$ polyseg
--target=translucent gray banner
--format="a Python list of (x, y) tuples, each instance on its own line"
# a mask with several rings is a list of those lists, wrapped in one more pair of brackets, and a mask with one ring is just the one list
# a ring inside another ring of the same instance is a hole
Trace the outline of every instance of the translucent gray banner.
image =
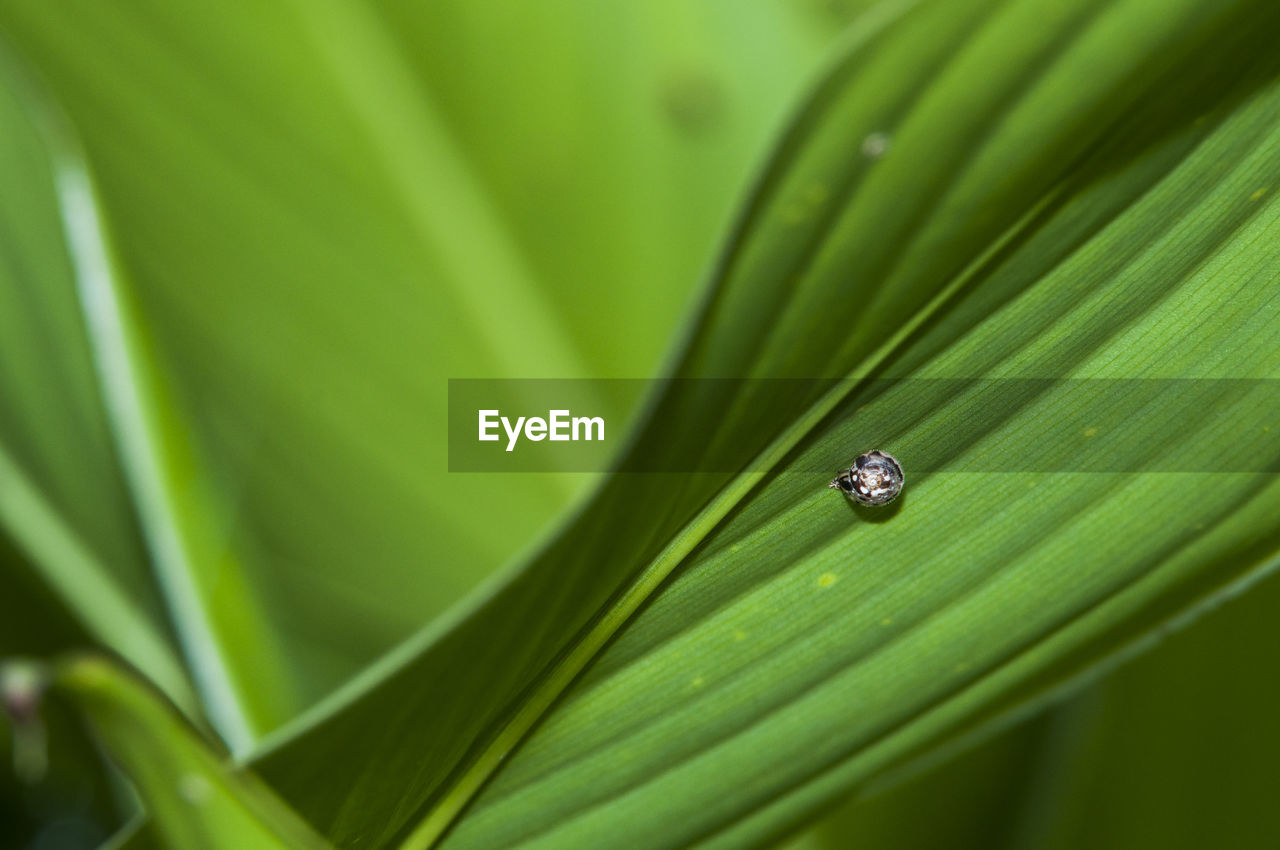
[[(449, 380), (449, 471), (454, 472), (522, 472), (731, 473), (753, 470), (763, 449), (820, 399), (840, 398), (836, 408), (810, 428), (785, 462), (789, 470), (827, 474), (873, 447), (894, 453), (911, 474), (944, 471), (1021, 472), (1280, 472), (1280, 379), (911, 379), (843, 382), (820, 379), (597, 380)], [(649, 426), (635, 442), (630, 423), (607, 412), (622, 409), (643, 409)]]

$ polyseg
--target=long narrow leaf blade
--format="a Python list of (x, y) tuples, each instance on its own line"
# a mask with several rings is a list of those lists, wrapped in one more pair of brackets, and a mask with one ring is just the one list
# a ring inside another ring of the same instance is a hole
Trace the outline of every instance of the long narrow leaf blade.
[[(993, 400), (975, 391), (907, 380), (898, 394), (858, 393), (862, 377), (1274, 378), (1273, 313), (1277, 100), (1266, 41), (1277, 25), (1266, 3), (941, 3), (883, 9), (852, 58), (834, 72), (786, 140), (722, 267), (717, 288), (679, 375), (853, 378), (854, 391), (815, 397), (812, 383), (750, 385), (751, 397), (665, 399), (636, 446), (757, 469), (732, 478), (618, 477), (559, 539), (468, 619), (403, 651), (374, 683), (264, 757), (260, 768), (340, 843), (356, 838), (418, 846), (442, 835), (488, 777), (499, 777), (447, 838), (457, 846), (594, 846), (619, 830), (655, 846), (750, 844), (785, 828), (844, 788), (977, 718), (997, 714), (1109, 654), (1161, 619), (1272, 564), (1276, 489), (1264, 473), (1217, 480), (1187, 513), (1181, 494), (1204, 483), (1201, 473), (1105, 476), (1070, 472), (1092, 433), (1056, 445), (1064, 414), (1095, 416), (1059, 394)], [(888, 523), (864, 523), (831, 498), (822, 475), (874, 439), (927, 469), (955, 471), (918, 480)], [(1258, 424), (1258, 397), (1239, 399), (1212, 418), (1153, 433), (1142, 451), (1154, 456), (1224, 439), (1255, 455), (1261, 472), (1276, 444)], [(332, 759), (365, 765), (350, 789), (319, 787), (308, 778)], [(555, 702), (596, 650), (623, 633), (566, 702)], [(894, 142), (883, 160), (858, 156), (863, 140), (880, 131)], [(526, 730), (551, 715), (516, 759), (506, 758)], [(418, 818), (381, 818), (387, 797)], [(624, 632), (630, 614), (661, 589), (658, 599)], [(968, 423), (963, 443), (947, 436), (951, 422)], [(1013, 473), (987, 473), (1004, 457)], [(1233, 304), (1205, 322), (1210, 304)]]
[(47, 680), (38, 687), (27, 685), (24, 693), (6, 692), (6, 700), (26, 712), (37, 699), (63, 699), (81, 712), (114, 760), (129, 774), (146, 805), (163, 846), (193, 850), (236, 847), (248, 850), (322, 850), (330, 846), (258, 779), (245, 771), (233, 771), (154, 689), (106, 658), (83, 654), (60, 661), (40, 673)]

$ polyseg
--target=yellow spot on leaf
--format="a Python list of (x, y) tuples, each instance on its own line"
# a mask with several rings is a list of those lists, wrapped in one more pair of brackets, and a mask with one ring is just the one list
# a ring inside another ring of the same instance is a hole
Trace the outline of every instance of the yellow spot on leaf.
[(692, 687), (697, 688), (701, 688), (705, 683), (705, 679), (701, 676), (697, 676), (692, 679), (690, 683)]
[(887, 617), (880, 620), (880, 624), (883, 626), (887, 626), (891, 625), (893, 621), (892, 618)]
[(821, 587), (829, 587), (835, 584), (837, 580), (837, 576), (832, 573), (823, 573), (818, 579), (818, 585)]
[(179, 793), (187, 802), (197, 805), (206, 801), (211, 794), (212, 788), (208, 780), (197, 774), (184, 774), (179, 781)]
[(1250, 199), (1255, 201), (1260, 199), (1267, 193), (1268, 189), (1267, 187), (1263, 187), (1258, 189), (1250, 195)]
[(733, 637), (735, 641), (744, 641), (747, 637), (747, 632), (740, 629), (735, 631)]
[(1097, 429), (1092, 427), (1084, 430), (1083, 435), (1087, 438), (1095, 436), (1097, 433)]

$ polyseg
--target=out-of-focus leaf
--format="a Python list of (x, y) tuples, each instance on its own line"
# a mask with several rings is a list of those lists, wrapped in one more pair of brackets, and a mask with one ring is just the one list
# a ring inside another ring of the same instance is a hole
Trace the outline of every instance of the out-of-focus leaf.
[[(1064, 433), (1062, 424), (1106, 415), (1108, 398), (1084, 406), (1050, 381), (1035, 393), (1000, 396), (969, 382), (901, 381), (889, 392), (865, 378), (1280, 378), (1279, 250), (1280, 90), (1275, 81), (1276, 10), (1269, 2), (947, 2), (888, 5), (862, 27), (863, 42), (823, 85), (782, 145), (728, 252), (678, 376), (831, 377), (824, 382), (726, 384), (724, 395), (671, 393), (656, 407), (632, 450), (742, 471), (739, 475), (617, 476), (538, 557), (464, 617), (431, 629), (264, 753), (255, 767), (339, 846), (557, 847), (604, 847), (620, 834), (635, 846), (751, 847), (781, 835), (854, 784), (1051, 692), (1192, 604), (1202, 607), (1274, 566), (1280, 541), (1280, 489), (1271, 473), (1144, 473), (1146, 461), (1212, 445), (1262, 471), (1280, 459), (1267, 390), (1188, 411), (1176, 384), (1151, 399), (1122, 473), (1075, 471), (1081, 453), (1124, 434)], [(909, 489), (895, 509), (873, 516), (847, 508), (825, 488), (828, 471), (871, 443), (893, 451), (908, 467)], [(862, 155), (875, 133), (891, 140), (888, 156)], [(315, 778), (339, 762), (349, 772), (346, 786)], [(942, 472), (912, 478), (912, 465)]]
[(1107, 850), (1144, 846), (1191, 850), (1208, 846), (1262, 848), (1280, 845), (1280, 815), (1273, 804), (1275, 787), (1280, 786), (1280, 729), (1274, 721), (1280, 708), (1280, 675), (1274, 662), (1280, 643), (1275, 614), (1280, 601), (1280, 580), (1273, 576), (1242, 598), (1224, 606), (1192, 628), (1172, 636), (1159, 649), (1104, 682), (1093, 700), (1084, 704), (1072, 738), (1053, 768), (1042, 772), (1044, 788), (1038, 807), (1013, 850), (1056, 850), (1086, 846)]
[[(148, 529), (172, 527), (156, 561), (220, 731), (240, 749), (449, 604), (533, 536), (584, 482), (569, 476), (518, 476), (502, 482), (446, 475), (446, 377), (629, 374), (649, 371), (749, 163), (785, 101), (832, 33), (773, 2), (731, 12), (753, 37), (702, 39), (730, 14), (728, 4), (657, 3), (618, 12), (609, 4), (566, 2), (534, 12), (518, 4), (435, 3), (426, 7), (338, 2), (240, 2), (203, 11), (150, 0), (120, 6), (3, 0), (0, 26), (82, 135), (104, 230), (115, 238), (113, 291), (131, 342), (122, 356), (150, 396), (140, 401), (150, 425), (150, 487), (169, 519), (143, 516)], [(497, 88), (481, 115), (462, 108), (472, 87), (517, 70), (546, 84)], [(625, 50), (568, 30), (601, 25)], [(687, 54), (668, 55), (676, 41), (657, 35), (687, 28)], [(480, 38), (505, 39), (506, 47), (459, 55)], [(618, 399), (601, 398), (601, 412), (622, 420)], [(617, 312), (596, 314), (603, 298), (619, 300)], [(581, 53), (553, 49), (572, 34)]]
[(50, 694), (66, 700), (86, 716), (90, 726), (114, 758), (129, 773), (152, 816), (153, 822), (165, 845), (176, 848), (230, 848), (296, 850), (320, 850), (329, 846), (250, 772), (229, 770), (220, 756), (214, 752), (161, 696), (147, 685), (103, 657), (76, 656), (55, 665), (48, 674)]
[[(288, 707), (289, 678), (267, 675), (287, 668), (278, 649), (277, 628), (265, 617), (238, 561), (221, 547), (219, 518), (205, 482), (193, 475), (193, 449), (188, 431), (173, 416), (172, 390), (154, 357), (150, 335), (141, 323), (101, 217), (93, 181), (62, 118), (26, 78), (29, 109), (40, 118), (43, 138), (50, 152), (49, 175), (65, 232), (65, 254), (71, 259), (77, 299), (117, 451), (158, 577), (209, 718), (234, 745), (245, 746), (256, 724)], [(76, 580), (51, 581), (51, 586), (72, 600), (76, 609), (94, 613), (100, 597), (109, 614), (129, 603), (111, 599), (108, 577), (99, 574), (86, 556), (75, 548), (75, 529), (57, 523), (58, 517), (41, 513), (42, 493), (15, 474), (11, 478), (17, 524), (61, 545), (32, 553), (34, 559), (51, 579), (71, 569)], [(143, 624), (126, 615), (109, 616), (113, 639), (127, 641), (125, 656), (141, 654), (150, 635)], [(228, 651), (235, 645), (256, 648), (253, 665)], [(35, 286), (33, 281), (19, 280), (18, 286)]]
[(545, 298), (576, 338), (595, 376), (641, 377), (650, 375), (742, 192), (748, 170), (765, 152), (764, 144), (842, 23), (872, 0), (856, 0), (837, 13), (793, 0), (744, 4), (735, 0), (649, 0), (643, 3), (569, 0), (419, 3), (414, 0), (383, 0), (375, 4), (405, 49), (406, 57), (438, 104), (541, 281)]
[[(0, 526), (26, 558), (6, 559), (0, 566), (0, 579), (16, 608), (23, 582), (13, 573), (34, 568), (82, 623), (89, 637), (122, 654), (189, 710), (196, 709), (154, 586), (99, 394), (94, 355), (88, 343), (54, 189), (52, 166), (45, 145), (22, 108), (12, 70), (0, 61), (0, 273)], [(22, 647), (3, 641), (0, 656), (23, 651)]]
[(1057, 707), (939, 765), (937, 758), (903, 768), (904, 776), (884, 778), (804, 834), (781, 845), (786, 850), (839, 850), (856, 845), (893, 850), (926, 850), (944, 842), (948, 850), (1044, 850), (1060, 848), (1206, 847), (1265, 848), (1280, 843), (1280, 820), (1271, 801), (1280, 762), (1280, 734), (1274, 721), (1280, 702), (1280, 679), (1273, 663), (1278, 638), (1274, 613), (1280, 601), (1280, 577), (1273, 574), (1241, 598), (1226, 603)]
[[(121, 822), (111, 782), (99, 753), (85, 733), (80, 719), (62, 705), (49, 705), (42, 718), (46, 751), (41, 754), (45, 769), (39, 775), (18, 776), (12, 726), (0, 716), (0, 848), (95, 847)], [(6, 658), (14, 656), (45, 657), (84, 645), (91, 637), (4, 537), (0, 535), (0, 571), (4, 587), (0, 595), (0, 650)]]
[(1026, 790), (1037, 770), (1040, 752), (1050, 724), (1050, 713), (1014, 727), (977, 748), (967, 750), (934, 769), (891, 790), (843, 804), (803, 834), (778, 845), (777, 850), (846, 850), (858, 847), (874, 847), (880, 850), (910, 850), (941, 847), (947, 850), (999, 850), (1018, 824)]

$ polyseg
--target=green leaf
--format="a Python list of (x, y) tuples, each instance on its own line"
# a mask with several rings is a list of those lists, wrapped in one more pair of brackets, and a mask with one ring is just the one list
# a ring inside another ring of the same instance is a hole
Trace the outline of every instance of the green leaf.
[[(766, 151), (764, 147), (844, 20), (824, 13), (819, 3), (660, 0), (615, 4), (578, 0), (493, 0), (489, 2), (384, 0), (375, 4), (452, 129), (541, 282), (540, 293), (580, 345), (593, 377), (649, 377), (728, 219), (749, 172)], [(845, 16), (872, 1), (846, 3)], [(522, 368), (496, 377), (526, 376)]]
[(932, 757), (874, 782), (804, 835), (786, 843), (781, 850), (838, 850), (855, 845), (897, 850), (934, 847), (944, 834), (949, 848), (1024, 850), (1045, 848), (1157, 846), (1190, 850), (1207, 846), (1266, 847), (1280, 839), (1280, 821), (1267, 797), (1280, 759), (1280, 734), (1273, 721), (1280, 698), (1280, 677), (1269, 662), (1275, 651), (1274, 610), (1280, 599), (1280, 576), (1273, 574), (1238, 600), (1232, 600), (1162, 641), (1158, 647), (1050, 710), (940, 764)]
[[(271, 624), (265, 620), (246, 584), (245, 575), (218, 540), (217, 516), (205, 487), (192, 475), (193, 459), (189, 435), (173, 415), (172, 390), (153, 356), (150, 336), (141, 323), (104, 225), (91, 177), (61, 116), (27, 78), (29, 109), (37, 115), (50, 157), (48, 169), (65, 232), (65, 246), (55, 259), (70, 256), (77, 300), (116, 452), (129, 484), (128, 499), (136, 509), (159, 580), (210, 720), (235, 744), (245, 747), (255, 722), (282, 708), (287, 680), (266, 678), (256, 689), (247, 689), (245, 681), (270, 670)], [(126, 641), (125, 657), (140, 655), (155, 668), (146, 628), (136, 628), (128, 608), (131, 600), (112, 599), (112, 588), (89, 557), (75, 548), (77, 530), (40, 511), (42, 493), (35, 487), (17, 488), (16, 508), (22, 521), (59, 547), (32, 551), (32, 556), (57, 589), (87, 621), (107, 620), (96, 635), (107, 643)], [(259, 667), (252, 667), (225, 652), (228, 642), (259, 647)], [(76, 583), (56, 580), (60, 573), (75, 568)], [(33, 287), (35, 281), (17, 279), (16, 286)], [(234, 605), (218, 604), (220, 599), (234, 600)], [(100, 596), (105, 615), (97, 613)]]
[(154, 690), (106, 659), (93, 656), (76, 656), (56, 664), (48, 674), (49, 692), (70, 702), (82, 713), (115, 760), (130, 774), (166, 846), (188, 848), (280, 848), (284, 850), (320, 850), (329, 846), (308, 825), (274, 795), (267, 786), (245, 771), (232, 772), (170, 705)]
[[(1106, 398), (1084, 407), (1057, 382), (1024, 397), (996, 395), (971, 382), (899, 381), (890, 392), (867, 378), (1277, 378), (1276, 306), (1280, 107), (1271, 40), (1279, 30), (1270, 4), (1130, 1), (1059, 4), (975, 1), (882, 6), (784, 140), (732, 243), (677, 376), (829, 377), (828, 381), (729, 383), (724, 395), (671, 392), (654, 407), (633, 449), (741, 474), (613, 477), (556, 539), (501, 587), (425, 633), (294, 729), (254, 763), (264, 776), (338, 844), (425, 846), (445, 834), (446, 847), (600, 847), (620, 833), (639, 846), (746, 846), (780, 834), (846, 789), (928, 748), (1046, 695), (1189, 605), (1204, 605), (1275, 564), (1280, 491), (1271, 475), (1144, 472), (1151, 460), (1222, 445), (1266, 470), (1280, 455), (1262, 394), (1223, 399), (1218, 407), (1186, 411), (1176, 387), (1151, 399), (1149, 426), (1129, 446), (1125, 473), (1070, 472), (1092, 435), (1062, 428), (1106, 416)], [(824, 488), (831, 469), (873, 443), (892, 451), (908, 466), (908, 493), (886, 516), (850, 510)], [(882, 132), (892, 141), (887, 157), (860, 156), (865, 139)], [(315, 779), (337, 762), (351, 774), (345, 787)]]
[[(63, 706), (54, 704), (46, 706), (36, 736), (15, 739), (11, 725), (0, 718), (0, 823), (4, 823), (4, 838), (15, 846), (26, 847), (42, 832), (61, 832), (69, 841), (79, 837), (86, 844), (100, 843), (121, 820), (122, 803), (98, 753), (85, 732), (80, 718)], [(40, 578), (39, 573), (0, 536), (0, 573), (5, 591), (0, 594), (0, 651), (6, 656), (46, 657), (83, 646), (91, 639)], [(16, 768), (27, 768), (26, 779)]]
[(1142, 842), (1189, 850), (1203, 846), (1266, 847), (1280, 841), (1280, 820), (1266, 793), (1275, 783), (1280, 750), (1280, 733), (1274, 721), (1280, 698), (1280, 678), (1273, 663), (1277, 646), (1274, 613), (1280, 601), (1280, 582), (1274, 574), (1239, 600), (1223, 606), (1191, 628), (1168, 638), (1160, 648), (1104, 682), (1076, 711), (1062, 746), (1054, 779), (1046, 771), (1036, 791), (1042, 801), (1020, 847), (1053, 849), (1089, 846), (1119, 850)]
[[(1280, 87), (1276, 82), (1277, 12), (1269, 2), (940, 0), (886, 5), (854, 29), (855, 50), (827, 78), (783, 141), (728, 248), (676, 376), (823, 379), (724, 383), (721, 393), (690, 394), (677, 383), (652, 407), (631, 451), (734, 474), (616, 476), (521, 570), (422, 634), (304, 721), (277, 736), (253, 767), (337, 846), (603, 847), (623, 836), (635, 846), (755, 846), (784, 833), (847, 790), (956, 736), (986, 728), (1049, 697), (1181, 611), (1202, 609), (1276, 564), (1280, 488), (1271, 473), (1148, 472), (1152, 462), (1209, 446), (1262, 471), (1280, 460), (1266, 392), (1188, 405), (1170, 381), (1133, 425), (1141, 441), (1075, 426), (1107, 418), (1107, 398), (1083, 405), (1059, 382), (1004, 397), (985, 383), (871, 378), (1280, 378), (1277, 301), (1280, 161)], [(831, 470), (871, 444), (893, 451), (907, 465), (908, 491), (880, 515), (850, 508), (824, 488)], [(1073, 471), (1079, 459), (1116, 443), (1128, 447), (1123, 472)]]
[[(240, 2), (205, 13), (150, 0), (111, 9), (83, 0), (62, 4), (3, 0), (0, 27), (69, 118), (84, 147), (82, 194), (94, 200), (89, 240), (111, 258), (116, 343), (101, 341), (130, 376), (116, 391), (134, 450), (124, 452), (167, 601), (218, 729), (240, 751), (447, 606), (527, 542), (588, 482), (584, 476), (522, 476), (503, 483), (448, 475), (445, 454), (446, 378), (462, 375), (588, 376), (604, 362), (612, 375), (650, 371), (744, 172), (789, 94), (830, 36), (831, 27), (807, 29), (777, 3), (746, 13), (724, 1), (701, 11), (673, 1), (609, 14), (609, 27), (626, 48), (567, 54), (542, 48), (571, 22), (604, 17), (580, 1), (524, 11), (519, 4), (436, 3), (425, 9), (340, 2)], [(507, 61), (546, 79), (539, 88), (503, 86), (481, 115), (467, 108), (470, 81), (510, 74)], [(456, 74), (452, 53), (499, 27), (504, 49), (465, 58), (475, 77)], [(751, 42), (730, 38), (718, 25), (730, 17), (756, 31)], [(634, 299), (599, 317), (602, 299), (623, 297), (616, 286), (636, 289)], [(678, 55), (657, 31), (691, 31)], [(601, 411), (621, 420), (628, 411), (619, 399), (602, 398)], [(529, 158), (512, 168), (512, 139)], [(636, 94), (618, 98), (613, 80)]]
[(898, 785), (887, 790), (874, 786), (857, 790), (853, 798), (796, 837), (777, 846), (777, 850), (838, 850), (864, 846), (895, 850), (934, 848), (944, 835), (948, 850), (1008, 849), (1027, 808), (1028, 789), (1042, 769), (1043, 750), (1060, 707), (1010, 729), (979, 746), (950, 756), (943, 764), (908, 765), (909, 778), (893, 777)]
[[(5, 189), (0, 201), (0, 530), (25, 557), (8, 559), (0, 570), (13, 593), (22, 580), (15, 572), (36, 571), (95, 640), (126, 657), (189, 711), (197, 710), (189, 682), (174, 649), (163, 608), (151, 580), (148, 561), (119, 464), (99, 390), (96, 361), (86, 335), (72, 266), (69, 262), (54, 187), (53, 169), (42, 137), (22, 107), (19, 80), (7, 62), (0, 62), (0, 179)], [(22, 650), (23, 637), (13, 634), (0, 647), (5, 654)]]

